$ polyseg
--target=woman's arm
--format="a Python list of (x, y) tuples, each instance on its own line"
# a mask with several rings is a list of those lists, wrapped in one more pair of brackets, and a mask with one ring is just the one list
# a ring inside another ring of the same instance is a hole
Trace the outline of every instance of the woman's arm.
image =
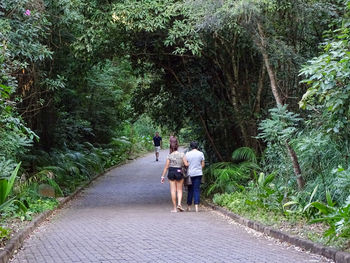
[(185, 156), (184, 155), (183, 160), (184, 165), (188, 167), (189, 165), (189, 164)]
[(164, 183), (164, 179), (165, 175), (168, 170), (170, 162), (168, 158), (166, 161), (166, 163), (161, 176), (161, 183)]
[(202, 170), (205, 166), (205, 161), (203, 159), (201, 162)]

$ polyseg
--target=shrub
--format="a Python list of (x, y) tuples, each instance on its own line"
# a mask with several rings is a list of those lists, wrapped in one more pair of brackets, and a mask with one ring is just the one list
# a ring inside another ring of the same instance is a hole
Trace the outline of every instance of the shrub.
[(256, 171), (261, 170), (257, 163), (257, 158), (255, 153), (253, 149), (247, 147), (243, 147), (235, 150), (232, 155), (232, 160), (235, 162), (223, 162), (212, 164), (206, 171), (206, 177), (210, 185), (207, 191), (208, 195), (219, 192), (222, 193), (230, 193), (236, 190), (243, 189), (246, 184)]

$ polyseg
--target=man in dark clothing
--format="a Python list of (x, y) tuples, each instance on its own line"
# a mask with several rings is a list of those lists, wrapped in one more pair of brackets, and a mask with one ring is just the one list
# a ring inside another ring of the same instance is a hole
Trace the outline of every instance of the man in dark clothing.
[(162, 146), (162, 139), (159, 135), (159, 132), (156, 132), (154, 138), (153, 136), (153, 140), (155, 148), (156, 161), (158, 161), (159, 156), (159, 152)]

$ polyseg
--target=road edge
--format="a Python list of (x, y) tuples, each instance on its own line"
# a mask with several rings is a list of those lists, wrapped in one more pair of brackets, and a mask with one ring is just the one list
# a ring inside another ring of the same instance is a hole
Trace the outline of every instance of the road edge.
[(203, 200), (202, 202), (205, 206), (209, 207), (214, 210), (219, 212), (224, 215), (232, 219), (238, 223), (277, 239), (294, 245), (307, 250), (315, 254), (317, 254), (333, 260), (337, 263), (350, 263), (350, 253), (349, 253), (315, 243), (309, 240), (306, 240), (296, 236), (274, 229), (263, 224), (259, 222), (253, 221), (245, 218), (230, 211), (223, 207), (214, 204), (208, 200)]

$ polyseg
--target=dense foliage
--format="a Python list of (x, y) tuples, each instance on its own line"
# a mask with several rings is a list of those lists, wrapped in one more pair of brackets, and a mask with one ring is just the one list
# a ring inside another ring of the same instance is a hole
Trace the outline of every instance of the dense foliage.
[[(3, 239), (8, 237), (11, 231), (1, 225), (11, 218), (30, 219), (35, 213), (54, 208), (57, 204), (55, 197), (65, 196), (106, 168), (120, 163), (137, 152), (149, 150), (151, 146), (151, 136), (156, 128), (147, 117), (135, 117), (130, 106), (131, 94), (141, 79), (132, 69), (129, 55), (118, 52), (122, 40), (111, 39), (107, 46), (107, 30), (117, 38), (119, 29), (114, 27), (106, 13), (105, 4), (99, 1), (53, 1), (29, 0), (21, 1), (5, 0), (0, 2), (0, 186), (1, 244)], [(45, 197), (44, 189), (54, 189), (54, 198)], [(22, 162), (20, 172), (17, 163)]]
[[(349, 238), (350, 143), (349, 138), (350, 98), (349, 1), (339, 0), (229, 0), (225, 1), (185, 0), (110, 1), (84, 0), (2, 0), (0, 6), (0, 180), (12, 188), (13, 173), (21, 160), (20, 178), (3, 201), (13, 199), (2, 212), (3, 218), (17, 216), (23, 219), (30, 218), (31, 213), (56, 206), (55, 199), (45, 199), (39, 194), (43, 185), (51, 185), (57, 196), (69, 194), (79, 185), (104, 169), (119, 163), (138, 149), (151, 149), (150, 136), (157, 127), (175, 131), (187, 140), (196, 139), (200, 141), (211, 165), (207, 172), (207, 193), (220, 204), (225, 205), (237, 212), (262, 211), (286, 217), (292, 215), (309, 220), (326, 222), (330, 226), (327, 236)], [(8, 235), (7, 229), (0, 229), (4, 236)]]
[[(252, 196), (251, 205), (261, 205), (268, 210), (281, 212), (294, 211), (311, 218), (320, 217), (317, 209), (308, 204), (315, 200), (326, 202), (326, 193), (330, 193), (340, 208), (347, 198), (348, 192), (340, 189), (348, 170), (349, 139), (347, 135), (349, 122), (348, 85), (349, 64), (347, 58), (349, 53), (348, 36), (348, 2), (339, 1), (289, 1), (197, 1), (148, 1), (144, 2), (126, 1), (114, 5), (113, 19), (116, 25), (124, 27), (130, 37), (129, 45), (133, 46), (130, 53), (134, 66), (152, 75), (151, 82), (137, 87), (134, 97), (136, 112), (146, 112), (177, 130), (187, 124), (204, 145), (209, 159), (222, 161), (209, 169), (208, 193), (248, 191)], [(230, 158), (231, 152), (239, 146), (251, 147), (263, 155), (255, 166), (250, 162)], [(318, 45), (325, 50), (319, 55)]]
[[(347, 3), (343, 17), (330, 25), (333, 27), (325, 32), (325, 41), (320, 44), (322, 49), (320, 55), (311, 59), (300, 69), (300, 75), (307, 78), (300, 83), (306, 83), (309, 87), (299, 103), (301, 109), (307, 110), (307, 114), (303, 111), (296, 109), (299, 113), (289, 111), (286, 106), (269, 109), (270, 115), (259, 123), (259, 137), (267, 143), (267, 147), (263, 153), (259, 168), (254, 170), (253, 174), (262, 173), (237, 191), (231, 194), (216, 195), (214, 201), (219, 204), (227, 206), (232, 210), (250, 217), (270, 223), (287, 220), (293, 222), (296, 217), (306, 218), (312, 223), (325, 222), (329, 227), (325, 234), (325, 241), (330, 242), (344, 248), (348, 248), (348, 243), (350, 224), (348, 180), (349, 180), (349, 98), (349, 87), (348, 78), (350, 70), (348, 56), (350, 54), (348, 38), (350, 5)], [(295, 192), (295, 182), (291, 177), (292, 164), (284, 147), (285, 142), (289, 142), (299, 158), (299, 162), (307, 183), (303, 191)], [(259, 183), (266, 174), (270, 174), (272, 179), (264, 186)], [(264, 214), (276, 219), (269, 221)], [(261, 211), (254, 215), (250, 211)], [(212, 176), (216, 173), (209, 171)]]

